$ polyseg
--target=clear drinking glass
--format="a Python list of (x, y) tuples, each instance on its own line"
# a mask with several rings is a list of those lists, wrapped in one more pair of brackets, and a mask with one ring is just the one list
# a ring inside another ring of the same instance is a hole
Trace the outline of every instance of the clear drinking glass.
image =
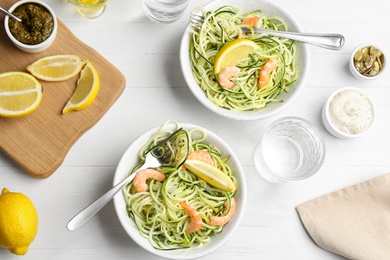
[(170, 23), (180, 18), (187, 6), (188, 6), (189, 0), (142, 0), (142, 6), (145, 13), (150, 19), (156, 22), (161, 23)]
[(72, 5), (76, 7), (77, 10), (80, 15), (81, 16), (88, 19), (94, 19), (100, 17), (104, 12), (106, 8), (106, 4), (107, 4), (109, 0), (63, 0), (63, 1)]
[(273, 122), (267, 129), (259, 144), (256, 147), (254, 155), (254, 162), (257, 170), (261, 177), (270, 182), (280, 182), (302, 180), (314, 175), (320, 168), (324, 162), (326, 150), (323, 138), (319, 131), (307, 121), (298, 117), (284, 117)]

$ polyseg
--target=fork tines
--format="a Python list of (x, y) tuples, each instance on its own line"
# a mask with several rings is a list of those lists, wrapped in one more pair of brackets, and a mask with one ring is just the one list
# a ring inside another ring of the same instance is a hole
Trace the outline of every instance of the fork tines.
[(190, 15), (190, 24), (194, 29), (199, 30), (201, 29), (204, 19), (203, 12), (198, 9), (194, 10), (193, 10)]

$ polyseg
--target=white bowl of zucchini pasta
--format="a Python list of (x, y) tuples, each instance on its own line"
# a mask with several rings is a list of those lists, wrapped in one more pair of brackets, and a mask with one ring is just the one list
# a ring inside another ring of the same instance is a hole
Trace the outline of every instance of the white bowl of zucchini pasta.
[[(243, 171), (239, 161), (229, 146), (219, 136), (204, 128), (189, 124), (179, 124), (174, 121), (169, 121), (161, 126), (148, 131), (136, 139), (128, 148), (123, 155), (117, 167), (113, 181), (114, 185), (126, 178), (131, 173), (136, 172), (134, 179), (123, 189), (122, 193), (115, 196), (114, 201), (116, 212), (121, 223), (128, 235), (141, 247), (158, 256), (171, 259), (192, 259), (204, 256), (214, 251), (224, 244), (234, 232), (238, 226), (243, 216), (246, 200), (246, 185)], [(183, 128), (168, 143), (162, 150), (169, 151), (170, 159), (162, 166), (157, 168), (137, 171), (145, 159), (145, 153), (154, 147), (159, 146), (160, 141), (179, 128)]]
[(202, 12), (205, 19), (200, 29), (194, 29), (189, 23), (183, 35), (180, 52), (181, 68), (187, 84), (192, 92), (199, 101), (209, 109), (218, 114), (232, 119), (243, 120), (258, 120), (272, 116), (283, 110), (295, 100), (303, 86), (309, 67), (309, 49), (305, 44), (282, 38), (254, 32), (254, 28), (260, 28), (298, 32), (302, 32), (300, 25), (292, 16), (274, 3), (264, 0), (216, 0), (203, 7), (196, 8), (196, 12)]

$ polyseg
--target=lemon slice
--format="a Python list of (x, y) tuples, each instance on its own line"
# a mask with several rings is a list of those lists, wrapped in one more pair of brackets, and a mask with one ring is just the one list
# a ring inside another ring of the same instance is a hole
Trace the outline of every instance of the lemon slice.
[(225, 67), (235, 65), (244, 59), (248, 57), (248, 55), (254, 52), (259, 46), (253, 41), (246, 39), (237, 39), (232, 41), (225, 44), (218, 52), (215, 58), (214, 65), (214, 73), (218, 73), (224, 69)]
[(8, 72), (0, 74), (0, 116), (13, 118), (27, 115), (34, 111), (39, 105), (42, 97), (42, 87), (38, 80), (31, 75), (27, 73), (21, 72)]
[(236, 188), (231, 178), (214, 166), (202, 161), (193, 159), (191, 160), (187, 160), (184, 165), (185, 165), (187, 169), (208, 183), (222, 190), (230, 192), (234, 192)]
[(49, 81), (61, 81), (69, 79), (73, 77), (80, 72), (82, 68), (89, 60), (87, 59), (82, 59), (76, 55), (56, 55), (52, 56), (48, 56), (40, 59), (36, 61), (27, 67), (28, 71), (37, 78), (42, 80)]
[(100, 84), (100, 81), (98, 73), (91, 63), (89, 61), (85, 66), (81, 72), (80, 77), (77, 83), (76, 89), (62, 111), (62, 114), (65, 114), (73, 110), (81, 110), (89, 106), (94, 100), (98, 92)]

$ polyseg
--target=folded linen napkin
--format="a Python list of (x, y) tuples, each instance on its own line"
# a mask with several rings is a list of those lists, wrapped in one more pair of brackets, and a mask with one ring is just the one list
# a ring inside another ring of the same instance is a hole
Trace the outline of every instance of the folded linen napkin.
[(349, 259), (372, 260), (390, 259), (390, 172), (375, 178), (322, 196), (297, 206), (296, 209), (305, 228), (315, 243), (324, 249), (345, 257)]

